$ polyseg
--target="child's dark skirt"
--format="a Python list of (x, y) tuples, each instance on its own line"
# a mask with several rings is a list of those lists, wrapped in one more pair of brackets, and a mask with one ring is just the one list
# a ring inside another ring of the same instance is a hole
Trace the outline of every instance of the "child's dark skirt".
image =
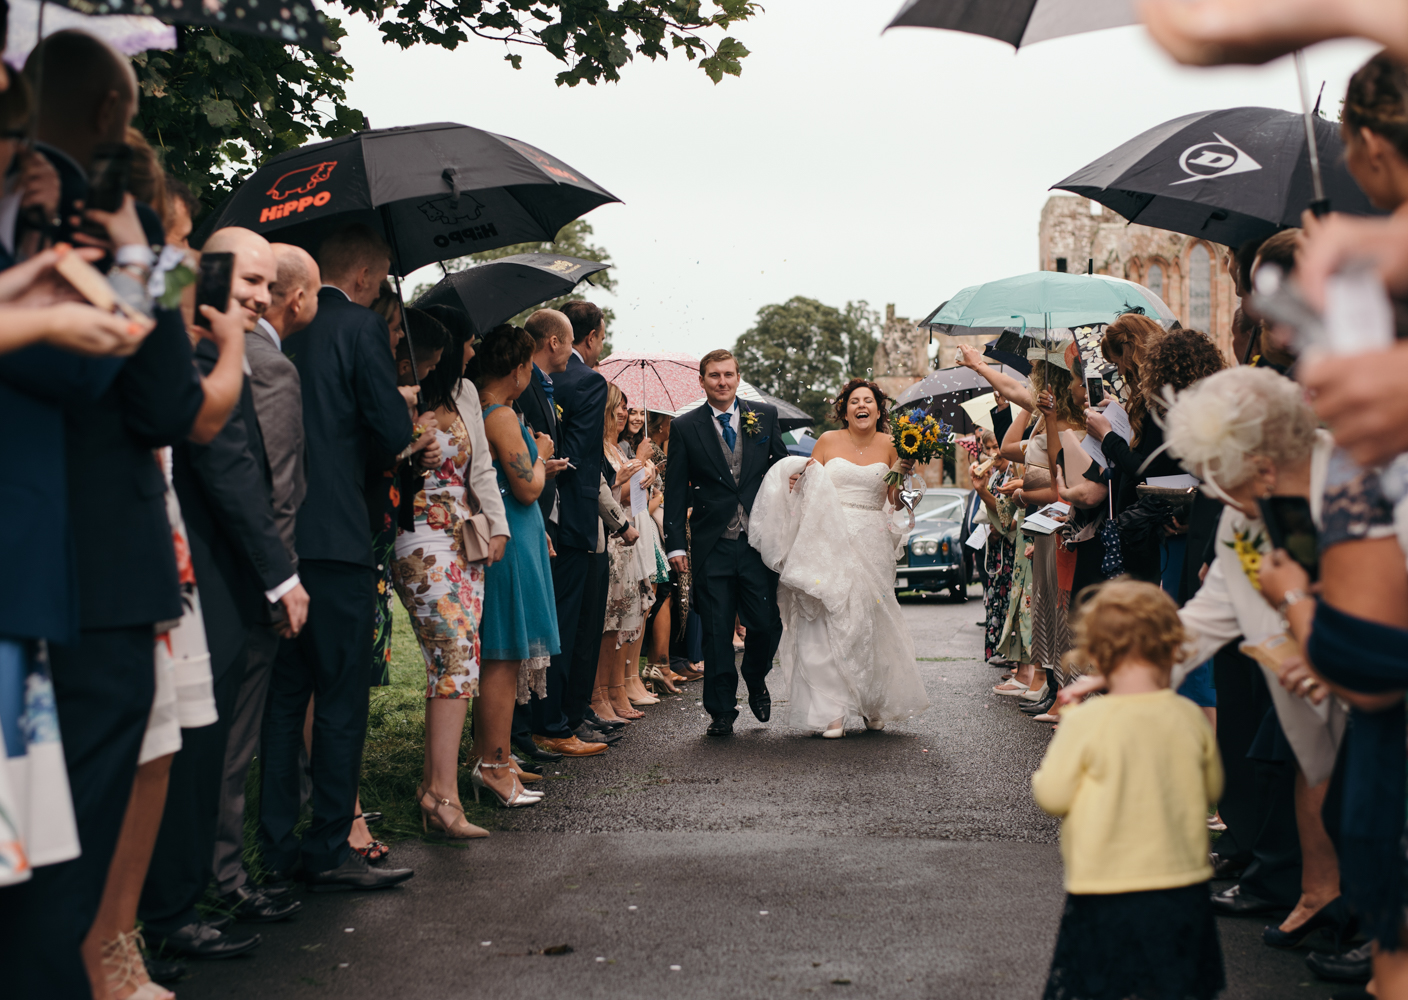
[(1173, 889), (1101, 895), (1067, 895), (1043, 1000), (1212, 1000), (1225, 986), (1224, 967), (1207, 882)]

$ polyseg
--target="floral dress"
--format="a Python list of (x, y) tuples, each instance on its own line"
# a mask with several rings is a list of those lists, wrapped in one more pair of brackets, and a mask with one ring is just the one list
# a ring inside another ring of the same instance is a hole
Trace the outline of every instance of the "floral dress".
[(1025, 553), (1027, 539), (1020, 533), (1025, 514), (1024, 508), (1007, 497), (997, 496), (998, 522), (994, 530), (1013, 545), (1013, 556), (1007, 610), (996, 652), (1012, 663), (1033, 663), (1032, 563)]
[[(643, 511), (636, 523), (642, 537), (631, 547), (613, 535), (608, 541), (610, 572), (604, 632), (618, 631), (618, 648), (635, 641), (641, 634), (647, 615), (655, 600), (654, 580), (657, 570), (655, 555), (655, 529), (653, 521), (645, 528), (640, 527), (650, 515)], [(618, 451), (608, 445), (604, 455), (617, 472), (627, 461)]]
[(394, 588), (393, 568), (395, 555), (396, 521), (400, 498), (397, 483), (397, 471), (399, 467), (379, 473), (370, 484), (369, 495), (373, 525), (372, 544), (377, 576), (377, 590), (373, 628), (373, 649), (370, 687), (390, 685), (391, 640), (393, 619), (391, 602)]
[[(1006, 624), (1012, 588), (1014, 566), (1016, 555), (1014, 539), (994, 529), (989, 536), (985, 549), (985, 567), (991, 584), (985, 594), (986, 608), (986, 622), (984, 642), (984, 657), (989, 660), (998, 655), (998, 647)], [(992, 486), (999, 485), (1006, 480), (1006, 475), (994, 478)]]
[(409, 613), (427, 669), (427, 698), (471, 698), (478, 694), (480, 667), (480, 623), (483, 609), (484, 565), (465, 563), (457, 536), (458, 525), (468, 514), (465, 485), (472, 452), (471, 438), (458, 416), (447, 430), (436, 431), (443, 458), (441, 465), (424, 478), (424, 488), (414, 497), (415, 530), (397, 532), (393, 576), (396, 592)]

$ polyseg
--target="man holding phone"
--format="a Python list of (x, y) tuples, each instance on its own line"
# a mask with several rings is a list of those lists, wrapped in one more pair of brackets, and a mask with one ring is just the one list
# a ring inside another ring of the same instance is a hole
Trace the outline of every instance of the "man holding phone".
[[(272, 609), (279, 605), (281, 634), (296, 635), (307, 617), (309, 599), (275, 525), (271, 495), (271, 472), (249, 378), (243, 379), (239, 402), (218, 435), (207, 444), (182, 443), (174, 450), (173, 477), (188, 530), (192, 562), (200, 583), (201, 609), (210, 653), (218, 721), (206, 727), (183, 730), (183, 743), (172, 764), (168, 799), (138, 912), (149, 936), (173, 953), (195, 957), (227, 957), (257, 946), (258, 937), (237, 938), (203, 921), (196, 908), (210, 882), (226, 747), (236, 700), (250, 665), (270, 658), (278, 642)], [(252, 331), (270, 304), (270, 286), (277, 269), (269, 242), (247, 229), (226, 229), (215, 232), (206, 243), (197, 290), (197, 326), (208, 326), (205, 311), (234, 312), (247, 334)], [(298, 902), (251, 891), (230, 902), (237, 918), (266, 921), (286, 918), (302, 907)], [(207, 374), (219, 359), (211, 341), (201, 338), (194, 349), (198, 367)]]

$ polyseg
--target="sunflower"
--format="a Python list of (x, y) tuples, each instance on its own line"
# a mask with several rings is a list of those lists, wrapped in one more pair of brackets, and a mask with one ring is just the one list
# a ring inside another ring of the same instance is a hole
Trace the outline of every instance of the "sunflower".
[(905, 427), (900, 434), (900, 440), (901, 450), (907, 454), (916, 454), (922, 442), (923, 437), (920, 431), (911, 427)]

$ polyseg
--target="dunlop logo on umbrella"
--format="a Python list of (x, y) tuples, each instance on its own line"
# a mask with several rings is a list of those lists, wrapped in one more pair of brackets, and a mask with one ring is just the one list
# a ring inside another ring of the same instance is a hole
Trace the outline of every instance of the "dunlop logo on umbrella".
[(1217, 140), (1193, 145), (1184, 150), (1178, 161), (1181, 169), (1191, 176), (1172, 182), (1173, 186), (1235, 174), (1248, 172), (1262, 169), (1261, 164), (1245, 152), (1214, 131)]
[[(331, 177), (338, 161), (326, 161), (288, 172), (278, 177), (266, 192), (268, 196), (281, 204), (266, 207), (261, 210), (259, 222), (264, 223), (283, 218), (295, 212), (302, 212), (310, 207), (321, 207), (331, 201), (331, 193), (326, 190), (310, 194), (316, 187)], [(292, 201), (284, 201), (295, 196), (301, 196)]]
[(564, 274), (571, 274), (580, 269), (581, 265), (565, 259), (553, 260), (548, 266), (547, 264), (547, 270)]

